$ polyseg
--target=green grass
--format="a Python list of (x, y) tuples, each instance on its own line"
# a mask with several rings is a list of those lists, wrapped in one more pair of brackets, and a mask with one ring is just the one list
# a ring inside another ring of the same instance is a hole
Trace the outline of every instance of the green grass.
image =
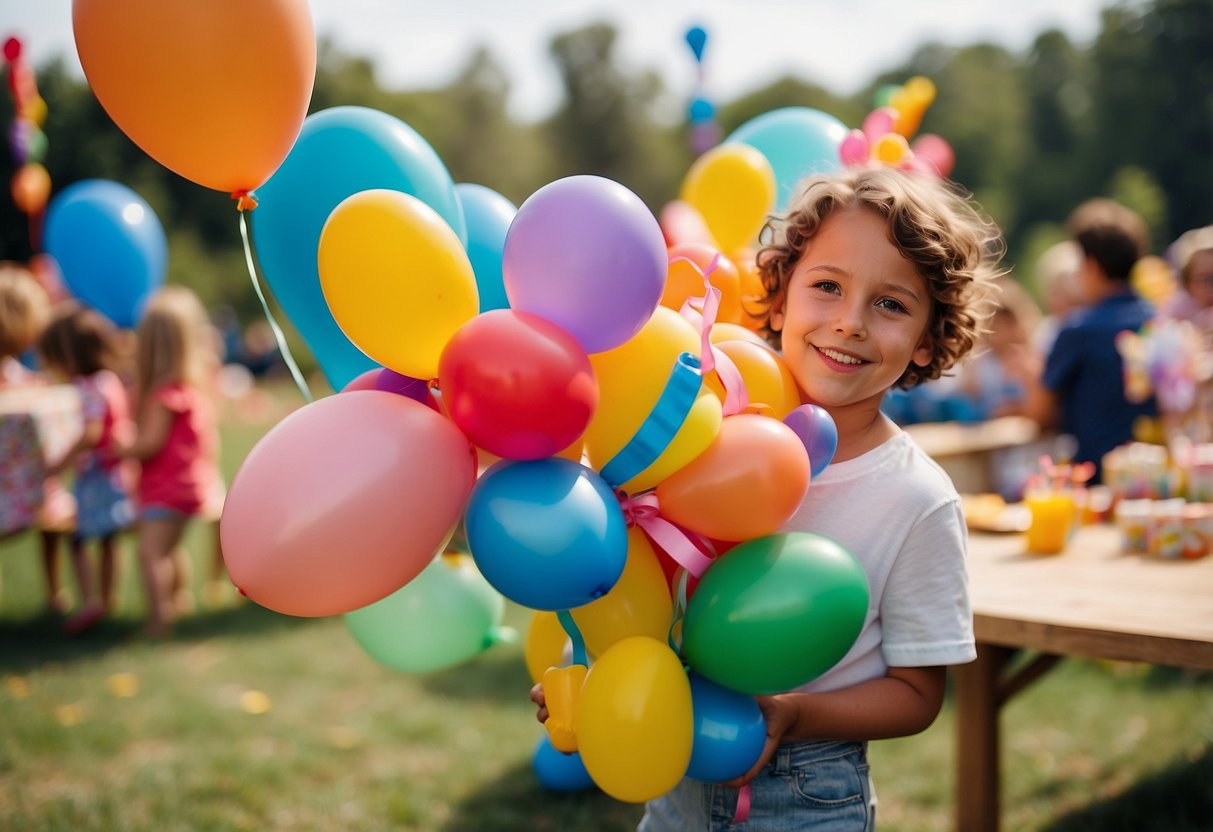
[[(127, 540), (118, 615), (78, 640), (62, 636), (60, 619), (44, 614), (45, 593), (33, 534), (0, 543), (0, 829), (9, 830), (622, 830), (634, 828), (641, 810), (596, 793), (553, 795), (540, 790), (531, 772), (530, 755), (541, 730), (534, 720), (520, 644), (500, 645), (460, 668), (423, 676), (397, 674), (376, 664), (359, 649), (339, 619), (305, 620), (281, 616), (229, 596), (184, 620), (167, 642), (149, 642), (138, 635), (144, 611), (134, 558)], [(1213, 827), (1213, 677), (1169, 669), (1068, 661), (1012, 701), (1004, 711), (1004, 830), (1207, 830)], [(872, 745), (882, 831), (925, 832), (951, 828), (954, 789), (953, 716), (950, 701), (935, 726), (920, 736)], [(227, 477), (265, 427), (228, 426), (223, 434)], [(187, 537), (200, 602), (204, 597), (210, 530), (199, 527)], [(528, 613), (511, 606), (506, 622), (524, 628)]]

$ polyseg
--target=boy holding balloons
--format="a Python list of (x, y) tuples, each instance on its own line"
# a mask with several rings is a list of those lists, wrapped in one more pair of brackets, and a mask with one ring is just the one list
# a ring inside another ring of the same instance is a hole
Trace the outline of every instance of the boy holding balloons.
[[(766, 334), (790, 368), (805, 402), (824, 407), (837, 425), (838, 445), (832, 464), (813, 480), (812, 489), (784, 531), (811, 532), (838, 541), (861, 562), (870, 588), (870, 604), (858, 638), (839, 662), (806, 685), (757, 699), (766, 723), (766, 743), (757, 761), (743, 776), (721, 785), (684, 778), (672, 791), (648, 803), (640, 830), (725, 829), (750, 807), (746, 829), (779, 830), (818, 828), (866, 830), (874, 827), (875, 799), (868, 773), (867, 741), (919, 733), (932, 723), (942, 705), (947, 665), (972, 661), (975, 653), (965, 571), (965, 528), (958, 495), (945, 473), (879, 410), (886, 391), (940, 377), (970, 351), (980, 331), (1001, 247), (997, 227), (964, 197), (938, 178), (880, 168), (865, 168), (808, 178), (758, 259), (765, 290)], [(541, 687), (532, 692), (542, 722), (548, 716)]]

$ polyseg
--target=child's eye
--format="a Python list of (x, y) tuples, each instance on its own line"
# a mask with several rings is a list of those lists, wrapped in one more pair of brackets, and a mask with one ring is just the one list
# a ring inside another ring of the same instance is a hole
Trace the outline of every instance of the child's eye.
[(830, 293), (836, 293), (840, 292), (840, 288), (837, 282), (826, 280), (822, 280), (814, 283), (813, 288)]
[(876, 302), (879, 307), (888, 311), (903, 313), (907, 312), (906, 307), (898, 301), (892, 298), (883, 298)]

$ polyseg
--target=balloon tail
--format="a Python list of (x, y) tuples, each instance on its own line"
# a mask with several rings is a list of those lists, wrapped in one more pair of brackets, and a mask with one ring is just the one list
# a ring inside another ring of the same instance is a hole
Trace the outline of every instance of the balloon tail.
[[(302, 375), (286, 342), (284, 334), (271, 312), (259, 281), (252, 256), (244, 210), (240, 209), (240, 229), (246, 262), (251, 282), (258, 298), (264, 315), (272, 330), (279, 350), (297, 386), (306, 402), (313, 402), (313, 396)], [(240, 200), (252, 198), (245, 196)]]
[(572, 665), (588, 665), (587, 651), (582, 633), (568, 610), (557, 611), (558, 620), (570, 641), (572, 649)]

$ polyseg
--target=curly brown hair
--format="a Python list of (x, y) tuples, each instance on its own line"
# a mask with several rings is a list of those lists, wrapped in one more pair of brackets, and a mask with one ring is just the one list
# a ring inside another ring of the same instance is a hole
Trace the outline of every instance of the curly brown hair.
[(766, 295), (761, 299), (762, 334), (777, 349), (781, 348), (781, 333), (770, 328), (770, 311), (781, 303), (793, 270), (827, 217), (856, 206), (875, 212), (886, 220), (889, 241), (914, 265), (927, 283), (931, 304), (928, 331), (934, 355), (926, 367), (911, 364), (895, 384), (904, 389), (941, 376), (972, 349), (992, 309), (992, 279), (1002, 273), (998, 265), (1005, 248), (997, 225), (977, 207), (969, 195), (950, 182), (923, 174), (874, 167), (845, 170), (808, 178), (785, 215), (771, 220), (763, 234), (773, 235), (757, 254), (757, 265)]

